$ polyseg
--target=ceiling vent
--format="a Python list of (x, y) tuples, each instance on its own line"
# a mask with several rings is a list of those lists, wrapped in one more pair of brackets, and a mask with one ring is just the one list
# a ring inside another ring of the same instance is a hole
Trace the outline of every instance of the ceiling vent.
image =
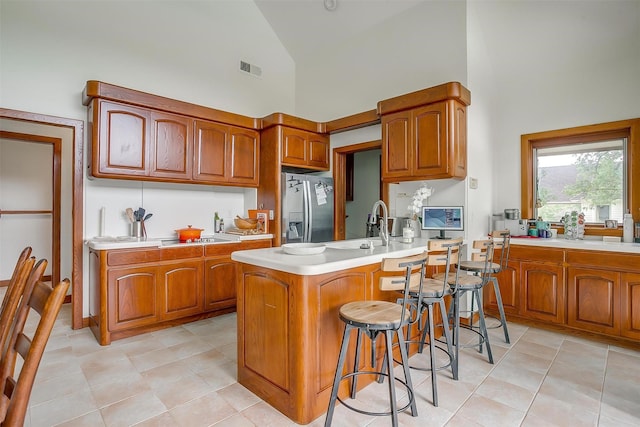
[(243, 72), (248, 73), (256, 77), (261, 77), (262, 72), (261, 68), (257, 66), (244, 61), (240, 61), (240, 70)]

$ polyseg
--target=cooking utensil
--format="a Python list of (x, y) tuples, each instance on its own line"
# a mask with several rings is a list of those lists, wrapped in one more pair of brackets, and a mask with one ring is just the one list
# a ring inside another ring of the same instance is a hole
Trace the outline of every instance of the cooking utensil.
[(145, 221), (149, 219), (151, 217), (152, 217), (153, 214), (151, 213), (149, 213), (145, 215), (143, 219), (143, 221)]
[(125, 211), (127, 216), (132, 223), (135, 222), (134, 216), (134, 212), (133, 212), (132, 208), (126, 208), (126, 210)]
[(180, 242), (192, 241), (196, 239), (200, 239), (201, 233), (203, 229), (196, 228), (192, 228), (192, 224), (187, 226), (189, 227), (176, 230), (174, 230), (178, 233)]
[(145, 211), (146, 212), (144, 208), (140, 207), (138, 210), (139, 218), (140, 221), (142, 221), (145, 215)]

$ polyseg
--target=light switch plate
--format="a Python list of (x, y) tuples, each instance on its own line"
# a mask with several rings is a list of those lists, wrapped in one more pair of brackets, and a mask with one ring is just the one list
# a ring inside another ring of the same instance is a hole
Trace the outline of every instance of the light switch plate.
[(478, 187), (478, 180), (479, 179), (470, 177), (469, 180), (469, 188), (472, 189), (477, 189)]
[(269, 210), (269, 220), (273, 220), (274, 218), (274, 212), (273, 210)]

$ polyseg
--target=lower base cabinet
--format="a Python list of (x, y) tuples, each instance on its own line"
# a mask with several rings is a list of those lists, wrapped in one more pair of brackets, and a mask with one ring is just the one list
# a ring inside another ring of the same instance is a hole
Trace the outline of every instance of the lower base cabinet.
[(236, 307), (236, 263), (231, 260), (230, 255), (233, 251), (271, 246), (271, 240), (265, 239), (244, 242), (202, 246), (192, 245), (181, 247), (102, 250), (90, 250), (89, 324), (100, 345), (108, 345), (113, 340), (234, 311)]
[[(506, 316), (564, 326), (571, 329), (585, 331), (611, 337), (640, 342), (640, 254), (550, 248), (511, 244), (508, 268), (497, 275)], [(486, 311), (496, 316), (498, 312), (493, 285), (484, 288), (484, 304)]]

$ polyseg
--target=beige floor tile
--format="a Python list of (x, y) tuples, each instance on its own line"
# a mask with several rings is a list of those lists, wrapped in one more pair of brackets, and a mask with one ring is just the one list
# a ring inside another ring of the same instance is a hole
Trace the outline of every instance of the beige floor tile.
[(81, 391), (70, 395), (67, 395), (38, 404), (30, 406), (30, 414), (31, 426), (49, 426), (58, 424), (81, 416), (97, 410), (98, 409), (91, 394), (85, 391)]
[(243, 386), (237, 383), (234, 383), (217, 391), (218, 395), (224, 399), (239, 412), (247, 408), (260, 402), (262, 400)]
[(37, 375), (41, 378), (37, 381), (37, 386), (32, 389), (30, 404), (34, 405), (54, 399), (80, 392), (90, 393), (89, 385), (82, 371), (68, 374), (63, 377), (59, 376), (55, 376), (47, 377), (40, 371)]
[(536, 393), (524, 388), (489, 376), (477, 389), (474, 394), (488, 398), (501, 403), (515, 409), (522, 411), (526, 411), (531, 404)]
[(559, 400), (553, 396), (542, 394), (537, 394), (527, 414), (523, 423), (524, 426), (536, 426), (540, 425), (557, 426), (597, 426), (598, 408), (593, 408), (593, 412), (585, 409), (584, 407)]
[(214, 424), (213, 426), (218, 427), (253, 427), (256, 425), (241, 414), (235, 414), (231, 416)]
[(58, 424), (57, 427), (97, 427), (106, 426), (99, 410), (96, 410), (84, 415), (74, 419)]
[(164, 412), (159, 415), (153, 417), (136, 424), (134, 423), (135, 427), (163, 427), (178, 426), (178, 423), (172, 416), (169, 412)]
[(207, 426), (213, 425), (236, 414), (235, 409), (230, 405), (215, 392), (211, 392), (204, 396), (173, 408), (170, 412), (173, 418), (178, 421), (180, 426), (190, 427)]
[(145, 392), (150, 391), (149, 385), (140, 374), (136, 372), (125, 376), (116, 376), (111, 379), (94, 385), (90, 390), (99, 409), (117, 402)]
[(527, 354), (551, 361), (555, 358), (558, 352), (558, 348), (551, 347), (535, 342), (524, 340), (520, 340), (515, 344), (513, 346), (513, 351)]
[(164, 383), (153, 391), (155, 394), (169, 410), (177, 406), (187, 403), (192, 400), (199, 398), (211, 392), (211, 387), (201, 378), (194, 374), (183, 377), (177, 381), (172, 383)]
[[(261, 402), (248, 408), (241, 412), (243, 416), (252, 422), (257, 426), (272, 427), (296, 427), (298, 425), (286, 417), (275, 409), (266, 403)], [(336, 421), (341, 418), (335, 417)], [(350, 412), (351, 417), (354, 412)], [(333, 424), (337, 426), (340, 424)]]
[(521, 422), (525, 415), (525, 411), (518, 410), (494, 400), (474, 394), (464, 404), (458, 412), (462, 416), (486, 427), (511, 426), (517, 425)]
[(168, 410), (152, 392), (148, 391), (133, 396), (100, 409), (103, 418), (106, 424), (110, 426), (130, 426), (140, 422), (159, 415)]

